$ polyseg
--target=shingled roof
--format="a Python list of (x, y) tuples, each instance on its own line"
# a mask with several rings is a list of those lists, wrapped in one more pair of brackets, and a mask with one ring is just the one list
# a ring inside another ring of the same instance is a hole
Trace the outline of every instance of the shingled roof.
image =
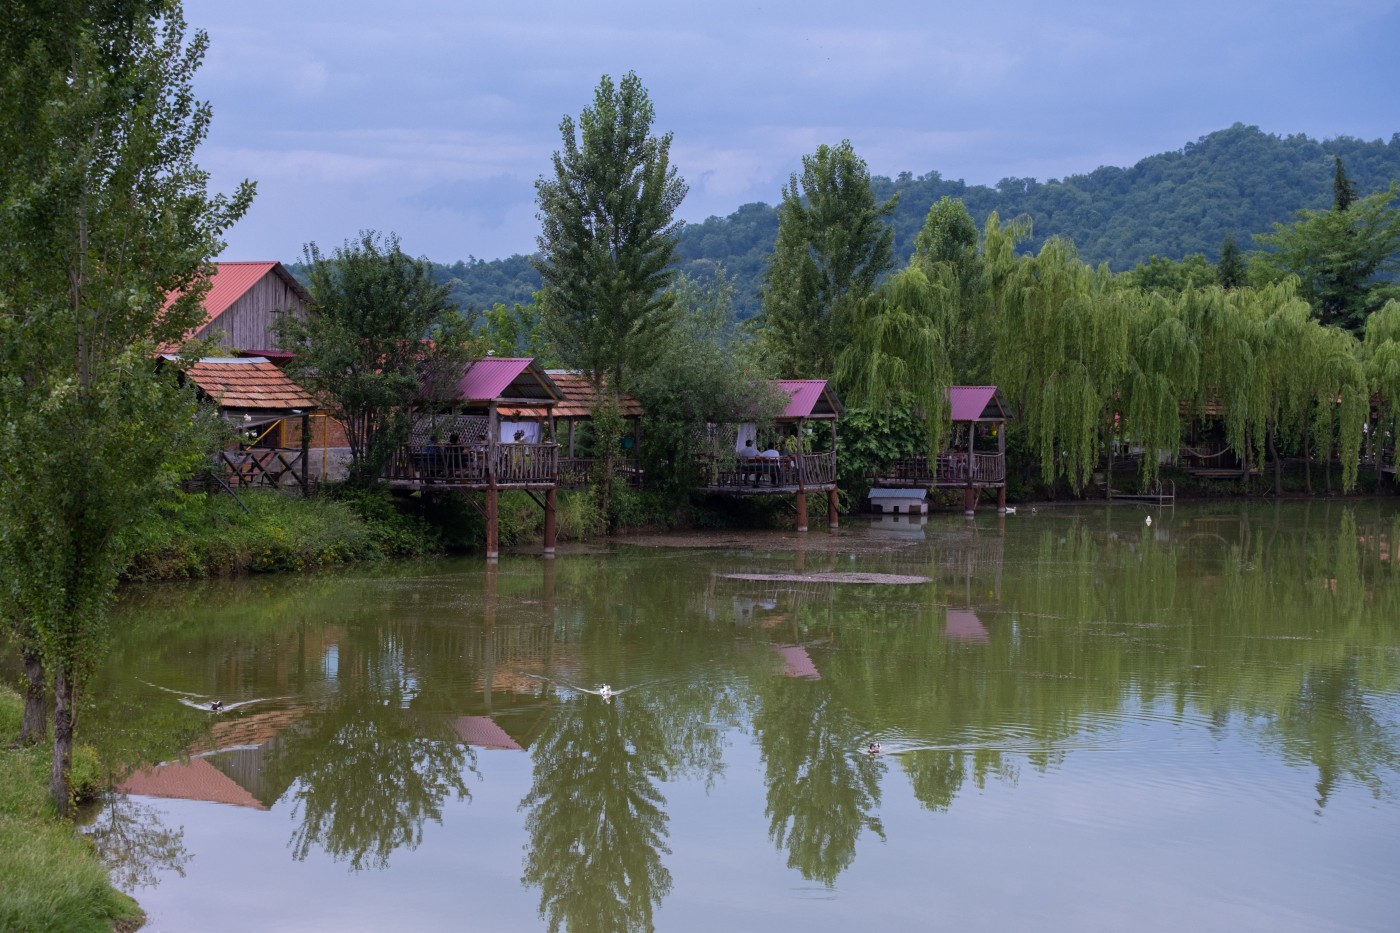
[(254, 411), (310, 411), (319, 407), (315, 399), (274, 364), (262, 357), (242, 358), (209, 358), (198, 361), (188, 370), (188, 376), (204, 393), (218, 402), (221, 408)]
[[(588, 376), (577, 371), (557, 370), (552, 369), (545, 372), (561, 394), (561, 399), (553, 408), (553, 415), (559, 419), (577, 419), (591, 417), (594, 405), (595, 394)], [(644, 412), (641, 402), (624, 392), (619, 399), (619, 413), (624, 417), (640, 417)], [(531, 406), (508, 409), (512, 414), (519, 417), (545, 417), (549, 412), (546, 408)]]

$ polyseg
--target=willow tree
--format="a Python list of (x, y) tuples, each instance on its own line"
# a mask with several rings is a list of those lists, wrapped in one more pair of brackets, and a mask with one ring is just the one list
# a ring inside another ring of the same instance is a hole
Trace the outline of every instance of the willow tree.
[(947, 332), (957, 316), (958, 299), (957, 282), (933, 282), (918, 265), (912, 264), (886, 282), (854, 310), (850, 342), (837, 358), (836, 379), (851, 402), (875, 411), (887, 411), (898, 405), (909, 405), (925, 420), (927, 449), (930, 459), (940, 453), (950, 423), (946, 389), (953, 377), (949, 361)]
[(0, 57), (0, 145), (6, 164), (0, 185), (0, 477), (0, 575), (8, 589), (0, 608), (31, 625), (54, 701), (54, 741), (49, 789), (61, 814), (70, 812), (69, 774), (80, 694), (106, 633), (107, 613), (131, 533), (202, 453), (193, 419), (195, 400), (157, 360), (157, 348), (177, 342), (204, 317), (200, 303), (212, 257), (222, 249), (221, 234), (247, 210), (253, 187), (245, 182), (231, 198), (211, 195), (193, 154), (209, 128), (210, 109), (193, 96), (193, 78), (208, 44), (203, 32), (186, 41), (179, 4), (152, 0), (138, 4), (9, 4)]
[[(1128, 293), (1121, 297), (1127, 304), (1130, 353), (1118, 392), (1119, 431), (1124, 439), (1143, 448), (1141, 475), (1145, 483), (1156, 479), (1160, 465), (1159, 450), (1176, 451), (1180, 445), (1182, 425), (1179, 401), (1193, 393), (1199, 376), (1200, 352), (1195, 338), (1184, 322), (1175, 303), (1158, 294)], [(1108, 461), (1111, 470), (1111, 451)]]
[(1378, 401), (1378, 413), (1373, 426), (1372, 444), (1382, 443), (1387, 437), (1393, 447), (1395, 437), (1400, 436), (1400, 302), (1392, 301), (1367, 319), (1361, 357), (1373, 395)]
[(1008, 278), (1004, 301), (997, 318), (994, 376), (1007, 395), (1040, 462), (1042, 478), (1048, 484), (1063, 476), (1076, 491), (1088, 483), (1111, 427), (1115, 395), (1129, 363), (1126, 303), (1106, 269), (1095, 270), (1081, 261), (1070, 243), (1051, 237), (1033, 259), (1021, 259)]
[(1335, 453), (1342, 466), (1341, 484), (1343, 491), (1351, 491), (1356, 485), (1363, 429), (1369, 415), (1370, 396), (1365, 370), (1359, 358), (1358, 338), (1350, 332), (1336, 328), (1317, 328), (1311, 330), (1311, 352), (1315, 361), (1314, 368), (1312, 434), (1325, 449), (1324, 474), (1327, 491), (1331, 492), (1331, 461)]
[(880, 277), (893, 266), (893, 232), (887, 221), (896, 207), (897, 197), (878, 204), (872, 190), (868, 169), (847, 140), (834, 147), (821, 145), (814, 155), (804, 156), (802, 175), (792, 175), (778, 210), (779, 228), (762, 298), (760, 339), (762, 346), (784, 376), (824, 378), (831, 373), (838, 353), (852, 333), (851, 321), (857, 307), (873, 292)]

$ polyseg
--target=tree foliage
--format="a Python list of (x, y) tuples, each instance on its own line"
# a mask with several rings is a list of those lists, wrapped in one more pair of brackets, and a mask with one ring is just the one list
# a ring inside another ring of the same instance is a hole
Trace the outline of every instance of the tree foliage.
[(305, 320), (287, 315), (278, 321), (279, 337), (297, 353), (288, 369), (302, 384), (325, 400), (332, 414), (345, 428), (351, 455), (350, 480), (358, 486), (374, 483), (394, 449), (405, 441), (411, 421), (411, 408), (425, 386), (451, 387), (476, 348), (467, 322), (448, 302), (446, 288), (431, 281), (425, 262), (405, 255), (393, 233), (385, 238), (370, 230), (336, 248), (331, 256), (324, 255), (313, 241), (304, 248), (311, 300)]
[(584, 109), (577, 124), (566, 115), (560, 125), (564, 148), (553, 155), (553, 176), (536, 181), (541, 231), (534, 265), (544, 281), (539, 297), (546, 332), (566, 366), (579, 369), (622, 391), (634, 370), (645, 367), (657, 334), (670, 323), (674, 297), (666, 290), (673, 276), (672, 261), (681, 224), (674, 217), (688, 189), (669, 159), (672, 135), (653, 136), (654, 108), (638, 76), (630, 71), (617, 86), (605, 75), (596, 89), (593, 106)]
[(7, 588), (0, 606), (29, 632), (40, 649), (55, 702), (52, 794), (61, 813), (70, 810), (68, 779), (78, 697), (103, 638), (107, 611), (123, 559), (125, 537), (203, 452), (192, 390), (181, 389), (173, 368), (157, 363), (157, 349), (176, 345), (202, 320), (209, 259), (223, 247), (221, 236), (248, 208), (254, 189), (246, 182), (230, 197), (211, 195), (193, 154), (209, 128), (210, 109), (194, 98), (191, 83), (208, 45), (203, 32), (188, 38), (178, 3), (8, 4), (6, 38), (0, 42), (0, 142), (6, 168), (0, 182), (0, 456), (0, 560)]
[(784, 191), (776, 243), (763, 294), (762, 343), (779, 372), (788, 377), (826, 377), (832, 372), (837, 354), (852, 334), (852, 316), (858, 306), (872, 293), (880, 277), (893, 266), (893, 232), (887, 222), (898, 199), (876, 202), (865, 163), (857, 156), (848, 140), (835, 147), (821, 145), (814, 155), (804, 156), (802, 175), (793, 175)]

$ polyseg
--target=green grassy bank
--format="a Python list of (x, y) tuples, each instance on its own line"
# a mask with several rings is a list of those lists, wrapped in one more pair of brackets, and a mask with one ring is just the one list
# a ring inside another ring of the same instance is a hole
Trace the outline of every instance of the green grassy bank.
[[(112, 887), (107, 871), (97, 858), (90, 843), (69, 823), (58, 818), (48, 795), (49, 749), (44, 745), (28, 748), (0, 747), (0, 929), (9, 933), (32, 933), (134, 930), (142, 923), (142, 914), (135, 902)], [(0, 735), (8, 739), (18, 734), (23, 700), (8, 687), (0, 686)], [(75, 755), (74, 787), (88, 786), (97, 774), (91, 755)]]

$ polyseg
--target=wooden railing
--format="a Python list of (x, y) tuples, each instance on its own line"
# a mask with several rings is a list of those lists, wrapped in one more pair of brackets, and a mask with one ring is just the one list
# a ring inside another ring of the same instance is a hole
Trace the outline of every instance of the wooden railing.
[(786, 455), (776, 458), (717, 458), (711, 462), (709, 487), (725, 489), (765, 488), (790, 489), (825, 486), (836, 483), (836, 451), (824, 451), (815, 453)]
[(896, 461), (879, 472), (876, 483), (927, 485), (1001, 484), (1005, 479), (1005, 456), (998, 453), (979, 453), (953, 452), (940, 455), (931, 461), (927, 456)]
[(300, 449), (284, 448), (254, 448), (238, 450), (226, 450), (219, 453), (216, 464), (219, 475), (227, 485), (234, 488), (254, 486), (279, 486), (284, 484), (299, 483), (302, 469), (302, 454)]
[(385, 469), (384, 478), (392, 482), (476, 486), (488, 486), (493, 476), (497, 485), (551, 485), (555, 483), (558, 470), (557, 446), (553, 444), (492, 444), (480, 443), (461, 445), (406, 445), (397, 449)]
[[(595, 462), (594, 458), (558, 457), (558, 484), (560, 488), (573, 489), (586, 488), (592, 480), (592, 473)], [(614, 460), (613, 467), (614, 476), (624, 481), (629, 487), (638, 488), (642, 485), (642, 472), (637, 459), (629, 457), (619, 457)]]

